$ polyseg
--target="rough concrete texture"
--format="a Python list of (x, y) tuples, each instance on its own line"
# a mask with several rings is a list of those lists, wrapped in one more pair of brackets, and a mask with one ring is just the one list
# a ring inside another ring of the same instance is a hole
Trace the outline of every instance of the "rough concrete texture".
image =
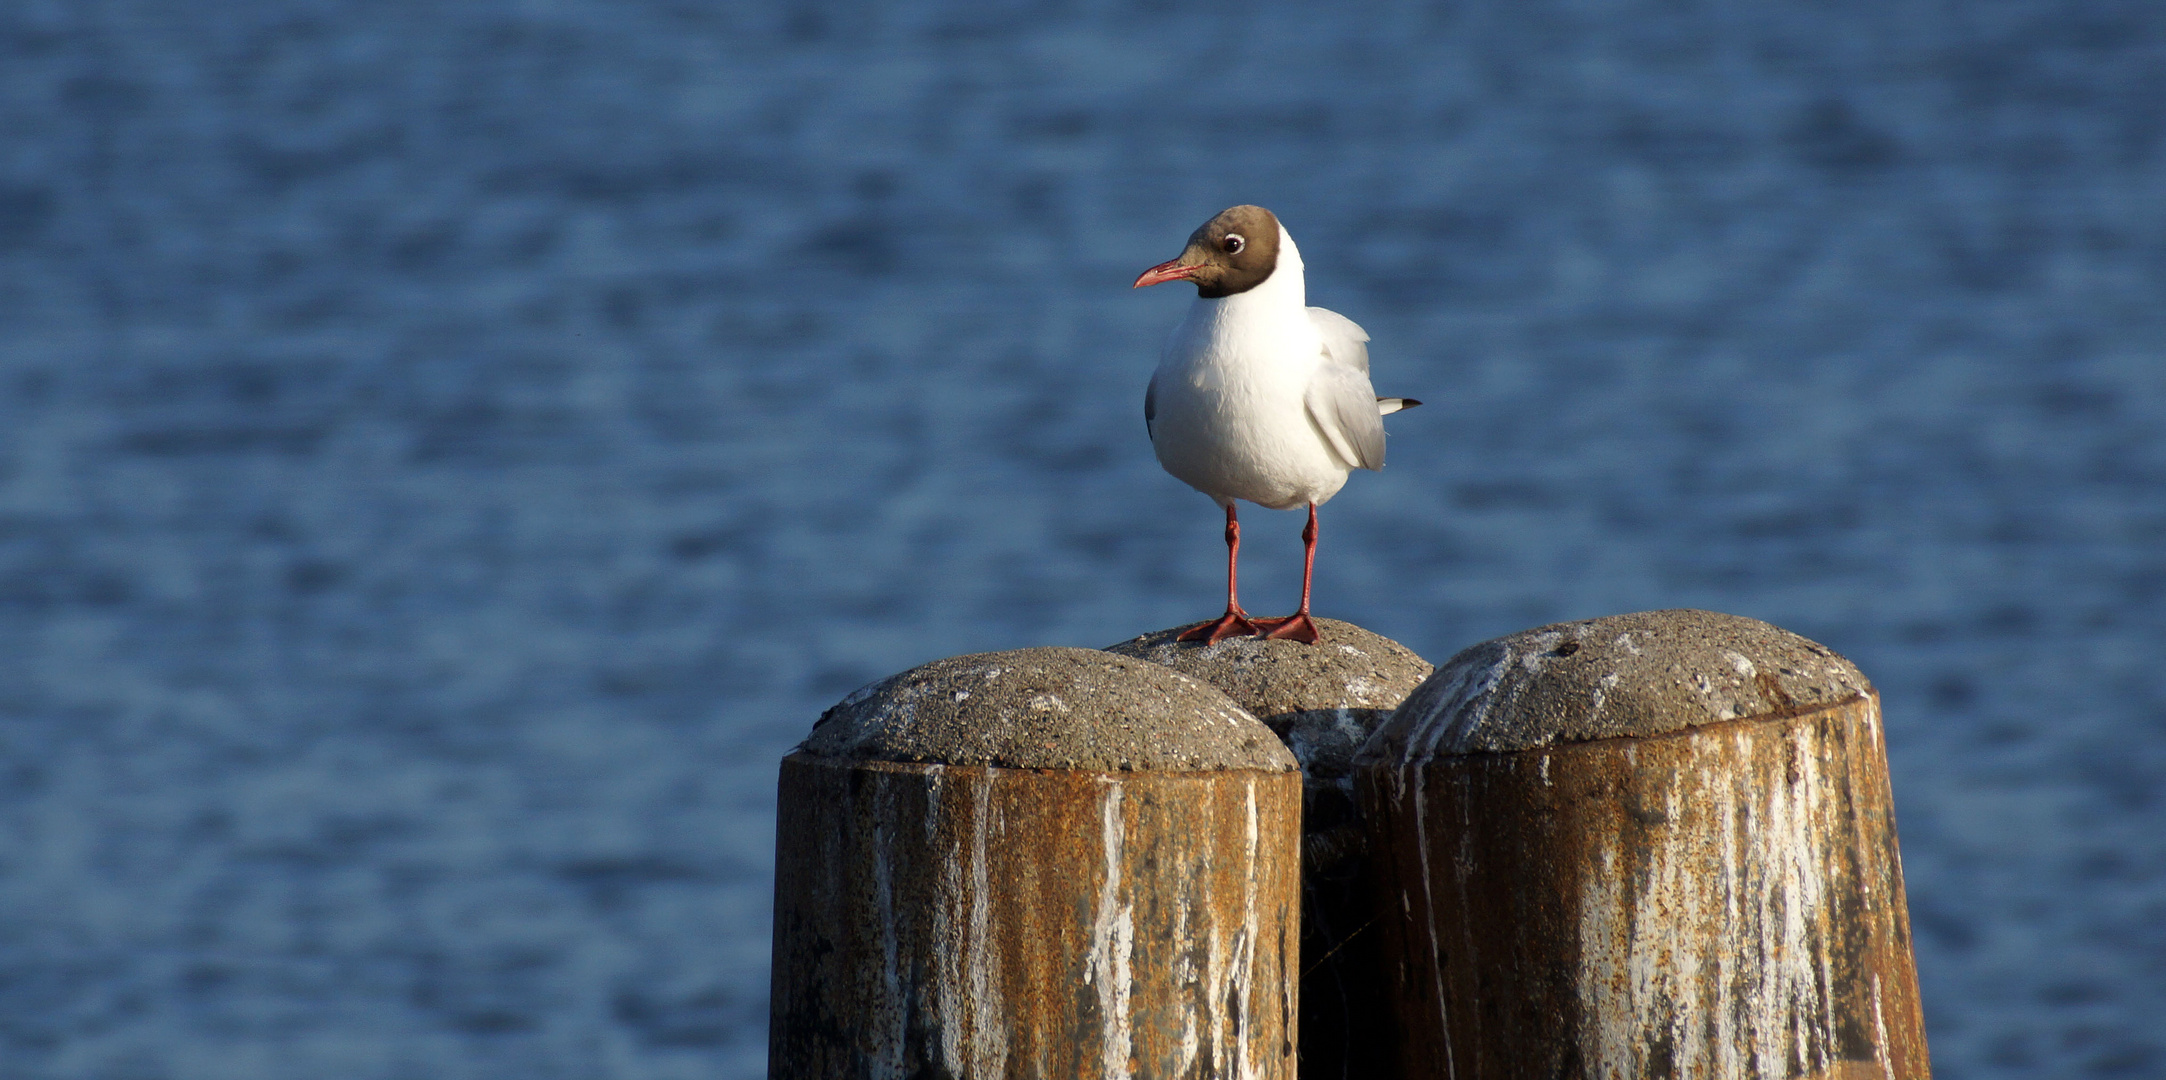
[(1689, 609), (1668, 609), (1538, 627), (1479, 644), (1459, 652), (1424, 682), (1399, 708), (1360, 752), (1361, 761), (1408, 761), (1443, 755), (1504, 751), (1622, 736), (1657, 735), (1711, 722), (1792, 713), (1858, 697), (1872, 690), (1868, 681), (1849, 661), (1815, 642), (1755, 619)]
[(1083, 648), (1044, 647), (955, 657), (928, 663), (854, 692), (823, 714), (800, 749), (813, 756), (903, 762), (1111, 771), (1249, 769), (1293, 771), (1298, 763), (1269, 729), (1210, 686), (1159, 665)]
[(1109, 647), (1106, 651), (1159, 664), (1215, 687), (1281, 737), (1311, 779), (1348, 776), (1355, 752), (1434, 669), (1429, 663), (1397, 642), (1346, 622), (1317, 618), (1320, 639), (1315, 645), (1250, 637), (1233, 638), (1209, 645), (1174, 640), (1188, 627), (1159, 630)]

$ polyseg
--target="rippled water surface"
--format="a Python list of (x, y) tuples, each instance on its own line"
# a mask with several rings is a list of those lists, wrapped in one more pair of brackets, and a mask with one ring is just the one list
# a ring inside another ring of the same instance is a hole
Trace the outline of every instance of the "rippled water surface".
[[(1379, 391), (1430, 403), (1394, 419), (1390, 470), (1357, 476), (1324, 513), (1317, 603), (1440, 660), (1469, 643), (1542, 622), (1655, 607), (1702, 606), (1768, 619), (1847, 653), (1883, 690), (1930, 1033), (1941, 1078), (2166, 1075), (2166, 367), (2166, 6), (2134, 2), (1471, 3), (1339, 5), (560, 2), (19, 2), (0, 6), (0, 1070), (24, 1078), (757, 1077), (763, 1057), (774, 763), (824, 706), (862, 682), (941, 655), (1040, 644), (1100, 645), (1212, 612), (1222, 564), (1217, 511), (1155, 466), (1139, 418), (1142, 387), (1184, 297), (1126, 285), (1225, 204), (1269, 204), (1303, 244), (1313, 298), (1369, 328)], [(1299, 517), (1247, 514), (1251, 608), (1293, 605)]]

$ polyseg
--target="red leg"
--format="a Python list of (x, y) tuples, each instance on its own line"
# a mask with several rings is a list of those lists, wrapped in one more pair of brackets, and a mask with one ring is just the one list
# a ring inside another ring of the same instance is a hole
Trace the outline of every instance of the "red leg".
[(1283, 618), (1254, 620), (1255, 624), (1270, 638), (1315, 643), (1319, 638), (1318, 629), (1310, 615), (1310, 601), (1316, 545), (1319, 531), (1315, 503), (1308, 506), (1308, 522), (1302, 533), (1305, 551), (1304, 576), (1300, 606), (1296, 614)]
[(1239, 543), (1239, 527), (1234, 503), (1228, 502), (1226, 506), (1225, 538), (1228, 549), (1228, 595), (1226, 612), (1216, 621), (1200, 624), (1179, 635), (1178, 641), (1201, 641), (1208, 645), (1229, 637), (1254, 635), (1260, 632), (1237, 602), (1237, 574)]

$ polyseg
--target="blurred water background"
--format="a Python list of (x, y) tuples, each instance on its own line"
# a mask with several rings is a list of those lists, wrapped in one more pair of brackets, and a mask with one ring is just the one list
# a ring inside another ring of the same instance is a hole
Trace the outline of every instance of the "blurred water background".
[[(1214, 612), (1223, 568), (1215, 508), (1158, 470), (1139, 417), (1143, 385), (1188, 293), (1126, 286), (1223, 205), (1271, 205), (1304, 246), (1313, 298), (1370, 329), (1378, 390), (1430, 403), (1394, 419), (1390, 470), (1357, 476), (1325, 512), (1318, 610), (1395, 636), (1431, 659), (1535, 623), (1676, 605), (1763, 617), (1849, 654), (1882, 688), (1933, 1055), (1941, 1078), (2166, 1075), (2166, 373), (2166, 7), (2149, 0), (1387, 3), (941, 2), (9, 0), (0, 31), (0, 1075), (38, 1080), (758, 1077), (763, 1063), (774, 764), (821, 710), (857, 684), (941, 655), (1040, 644), (1100, 645)], [(1249, 607), (1290, 609), (1298, 586), (1298, 515), (1249, 513)]]

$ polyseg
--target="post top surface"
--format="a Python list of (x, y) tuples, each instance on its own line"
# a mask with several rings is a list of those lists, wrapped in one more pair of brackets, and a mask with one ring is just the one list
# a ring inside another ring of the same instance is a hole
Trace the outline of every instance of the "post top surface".
[(1705, 723), (1787, 714), (1824, 707), (1872, 692), (1870, 683), (1849, 661), (1817, 643), (1759, 620), (1693, 609), (1668, 609), (1541, 626), (1472, 646), (1448, 660), (1408, 698), (1360, 751), (1360, 762), (1405, 762), (1468, 753), (1513, 751), (1560, 743), (1672, 733)]
[(1252, 769), (1291, 772), (1297, 763), (1270, 730), (1216, 689), (1163, 666), (1088, 648), (1043, 647), (940, 659), (859, 689), (822, 715), (800, 750), (818, 757), (962, 765), (1107, 771)]
[(1311, 776), (1344, 776), (1349, 772), (1355, 750), (1434, 669), (1427, 661), (1395, 641), (1344, 621), (1318, 618), (1320, 640), (1314, 644), (1249, 637), (1234, 637), (1209, 645), (1175, 640), (1185, 627), (1157, 631), (1108, 647), (1107, 651), (1160, 664), (1214, 686), (1277, 733)]

